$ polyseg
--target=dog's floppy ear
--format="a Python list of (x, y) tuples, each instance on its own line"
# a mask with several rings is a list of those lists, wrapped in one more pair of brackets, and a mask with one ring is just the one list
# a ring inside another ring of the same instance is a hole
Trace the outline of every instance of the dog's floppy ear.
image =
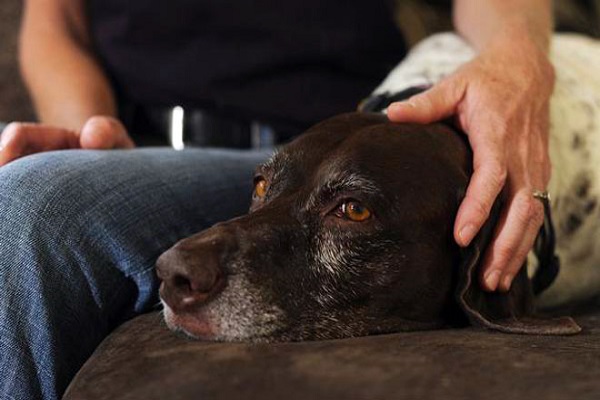
[(549, 319), (542, 319), (533, 317), (533, 295), (526, 268), (522, 268), (514, 280), (508, 293), (486, 292), (481, 289), (478, 278), (484, 252), (491, 240), (496, 222), (500, 209), (500, 202), (496, 201), (489, 219), (474, 240), (463, 252), (460, 263), (456, 296), (458, 304), (472, 325), (509, 333), (548, 335), (569, 335), (579, 333), (582, 329), (569, 317), (564, 317)]

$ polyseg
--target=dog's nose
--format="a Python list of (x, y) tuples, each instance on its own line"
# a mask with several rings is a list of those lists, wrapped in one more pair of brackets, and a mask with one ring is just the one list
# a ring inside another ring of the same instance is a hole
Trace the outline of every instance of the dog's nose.
[(228, 238), (218, 237), (220, 235), (209, 235), (201, 239), (189, 238), (179, 243), (159, 257), (156, 266), (158, 276), (162, 281), (160, 289), (160, 296), (173, 311), (186, 311), (205, 303), (225, 286), (225, 277), (221, 263), (227, 256), (227, 251), (230, 246), (224, 245)]

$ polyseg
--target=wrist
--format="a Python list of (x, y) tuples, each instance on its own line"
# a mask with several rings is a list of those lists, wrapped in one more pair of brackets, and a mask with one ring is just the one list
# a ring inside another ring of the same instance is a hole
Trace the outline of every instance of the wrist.
[(491, 70), (495, 70), (504, 75), (508, 75), (526, 85), (537, 87), (538, 95), (544, 97), (550, 97), (553, 91), (555, 80), (555, 72), (547, 50), (534, 35), (521, 25), (506, 24), (504, 28), (486, 43), (485, 47), (481, 49), (479, 59)]
[(532, 46), (536, 46), (539, 51), (547, 55), (549, 52), (552, 33), (551, 25), (548, 25), (541, 22), (537, 23), (532, 23), (532, 21), (524, 17), (514, 17), (505, 24), (504, 29), (500, 30), (500, 35), (505, 37), (513, 41), (513, 44), (521, 44)]
[(454, 25), (458, 33), (462, 36), (478, 51), (482, 51), (489, 47), (490, 43), (502, 37), (512, 37), (515, 45), (522, 40), (526, 40), (532, 42), (544, 52), (548, 52), (553, 26), (551, 6), (544, 6), (526, 7), (522, 4), (512, 4), (515, 2), (500, 3), (489, 1), (462, 1), (455, 0)]

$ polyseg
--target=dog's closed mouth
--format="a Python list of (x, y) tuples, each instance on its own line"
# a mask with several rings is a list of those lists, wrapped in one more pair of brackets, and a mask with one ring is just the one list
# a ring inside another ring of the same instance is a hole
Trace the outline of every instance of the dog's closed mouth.
[(163, 301), (163, 307), (164, 321), (169, 329), (175, 332), (181, 333), (188, 337), (195, 339), (210, 340), (215, 336), (214, 330), (210, 325), (208, 319), (201, 313), (174, 313), (168, 305)]

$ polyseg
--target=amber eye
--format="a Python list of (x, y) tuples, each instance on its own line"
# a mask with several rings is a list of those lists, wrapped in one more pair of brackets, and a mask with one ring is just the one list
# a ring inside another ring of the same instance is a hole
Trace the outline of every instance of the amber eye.
[(256, 197), (261, 198), (262, 198), (266, 195), (268, 187), (268, 185), (267, 181), (263, 178), (260, 178), (256, 181), (255, 186), (255, 193)]
[(365, 220), (369, 219), (371, 215), (371, 211), (367, 208), (358, 202), (354, 201), (347, 201), (342, 204), (341, 209), (343, 216), (352, 221), (359, 222), (365, 221)]

